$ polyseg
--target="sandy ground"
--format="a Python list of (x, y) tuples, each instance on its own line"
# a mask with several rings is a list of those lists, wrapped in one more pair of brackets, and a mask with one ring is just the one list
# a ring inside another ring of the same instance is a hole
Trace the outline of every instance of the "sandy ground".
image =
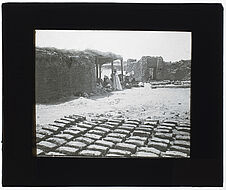
[(112, 92), (110, 95), (102, 96), (96, 96), (89, 98), (85, 98), (81, 97), (64, 103), (52, 105), (36, 105), (36, 124), (44, 124), (53, 123), (53, 121), (62, 117), (74, 114), (80, 114), (86, 116), (87, 118), (92, 117), (98, 115), (103, 116), (137, 118), (143, 119), (149, 117), (156, 119), (171, 119), (184, 120), (188, 121), (190, 118), (190, 88), (168, 88), (151, 89), (151, 84), (145, 84), (144, 88), (135, 88)]

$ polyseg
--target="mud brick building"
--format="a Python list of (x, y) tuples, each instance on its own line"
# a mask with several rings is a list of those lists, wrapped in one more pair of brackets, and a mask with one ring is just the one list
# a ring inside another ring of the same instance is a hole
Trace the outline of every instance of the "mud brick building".
[(150, 79), (153, 80), (162, 80), (163, 78), (163, 69), (164, 65), (163, 58), (161, 57), (157, 57), (143, 56), (139, 62), (141, 62), (142, 68), (141, 66), (141, 71), (142, 81), (146, 81)]
[(95, 57), (84, 52), (76, 52), (60, 50), (55, 49), (51, 48), (36, 48), (36, 65), (35, 69), (36, 85), (36, 102), (38, 103), (47, 102), (58, 99), (62, 97), (67, 97), (73, 95), (82, 91), (87, 93), (92, 91), (96, 88), (95, 65)]
[(151, 79), (152, 80), (159, 80), (163, 79), (163, 72), (162, 72), (164, 65), (163, 58), (161, 57), (154, 57), (148, 56), (144, 56), (137, 62), (133, 60), (128, 60), (127, 63), (127, 72), (134, 72), (134, 76), (137, 81), (141, 81), (145, 82)]
[(64, 97), (68, 97), (82, 93), (87, 92), (85, 93), (95, 92), (96, 88), (96, 84), (101, 77), (101, 66), (107, 63), (111, 63), (112, 73), (113, 71), (113, 61), (119, 59), (121, 62), (121, 71), (123, 74), (123, 60), (121, 56), (114, 54), (110, 52), (102, 52), (95, 50), (73, 51), (75, 50), (61, 50), (54, 48), (42, 48), (36, 47), (35, 68), (35, 87), (36, 103), (48, 103), (52, 101), (57, 100)]
[(134, 73), (134, 77), (136, 81), (140, 81), (144, 82), (152, 80), (190, 80), (191, 66), (191, 60), (183, 60), (176, 62), (165, 62), (161, 56), (157, 57), (149, 56), (144, 56), (138, 61), (132, 59), (128, 59), (127, 62), (127, 72), (132, 72)]

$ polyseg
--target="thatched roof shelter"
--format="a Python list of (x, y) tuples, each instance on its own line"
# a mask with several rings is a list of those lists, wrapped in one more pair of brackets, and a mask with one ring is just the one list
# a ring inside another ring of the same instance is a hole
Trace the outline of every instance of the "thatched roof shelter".
[(97, 79), (101, 79), (101, 69), (102, 65), (107, 63), (111, 63), (111, 67), (112, 73), (113, 75), (114, 65), (113, 67), (113, 62), (116, 60), (120, 60), (121, 62), (121, 67), (122, 81), (123, 79), (123, 57), (120, 55), (115, 54), (111, 52), (103, 52), (96, 50), (88, 49), (87, 48), (84, 52), (89, 54), (95, 56), (96, 72)]
[(92, 57), (96, 57), (101, 60), (117, 60), (117, 59), (121, 60), (122, 58), (122, 56), (115, 54), (111, 52), (102, 52), (97, 50), (87, 49), (83, 51), (77, 50), (71, 50), (59, 49), (52, 47), (43, 47), (45, 48), (36, 47), (36, 52), (42, 53), (45, 54), (60, 56), (65, 57), (75, 57), (85, 56)]
[(121, 62), (121, 72), (123, 76), (123, 59), (121, 55), (118, 55), (111, 52), (103, 52), (96, 50), (91, 49), (87, 49), (83, 51), (77, 50), (71, 50), (59, 49), (51, 47), (39, 48), (41, 47), (36, 47), (36, 53), (44, 55), (52, 55), (56, 57), (59, 57), (64, 60), (71, 60), (69, 61), (65, 61), (65, 63), (72, 63), (70, 62), (74, 60), (74, 64), (79, 63), (83, 64), (87, 61), (82, 61), (88, 59), (93, 59), (95, 63), (96, 67), (96, 78), (99, 79), (101, 78), (101, 67), (102, 65), (107, 63), (111, 63), (112, 73), (113, 73), (114, 66), (113, 68), (113, 62), (116, 60), (120, 60)]
[(103, 52), (96, 50), (88, 49), (87, 48), (84, 52), (96, 57), (97, 59), (98, 64), (101, 64), (102, 65), (106, 63), (109, 63), (115, 60), (121, 60), (123, 59), (122, 56), (115, 54), (111, 52)]

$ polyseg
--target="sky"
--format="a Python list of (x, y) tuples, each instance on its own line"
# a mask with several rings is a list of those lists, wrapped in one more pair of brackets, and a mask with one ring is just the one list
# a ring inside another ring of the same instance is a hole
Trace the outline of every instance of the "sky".
[(77, 50), (94, 49), (101, 51), (107, 52), (111, 52), (122, 56), (125, 61), (130, 58), (139, 60), (143, 56), (162, 56), (165, 61), (178, 61), (182, 59), (191, 59), (191, 32), (173, 32), (145, 31), (131, 31), (89, 30), (36, 30), (36, 47), (54, 47), (60, 49), (73, 49)]

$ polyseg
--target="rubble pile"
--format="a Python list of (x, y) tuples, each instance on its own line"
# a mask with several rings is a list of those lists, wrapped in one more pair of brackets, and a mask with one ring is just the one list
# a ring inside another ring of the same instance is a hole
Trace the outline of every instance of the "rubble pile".
[(36, 130), (37, 156), (62, 156), (85, 157), (132, 157), (169, 158), (186, 158), (190, 157), (190, 122), (183, 122), (168, 120), (161, 121), (153, 119), (149, 117), (144, 120), (134, 119), (114, 118), (98, 117), (94, 117), (89, 120), (82, 116), (76, 115), (72, 115), (56, 120), (53, 124), (43, 125), (37, 125)]

